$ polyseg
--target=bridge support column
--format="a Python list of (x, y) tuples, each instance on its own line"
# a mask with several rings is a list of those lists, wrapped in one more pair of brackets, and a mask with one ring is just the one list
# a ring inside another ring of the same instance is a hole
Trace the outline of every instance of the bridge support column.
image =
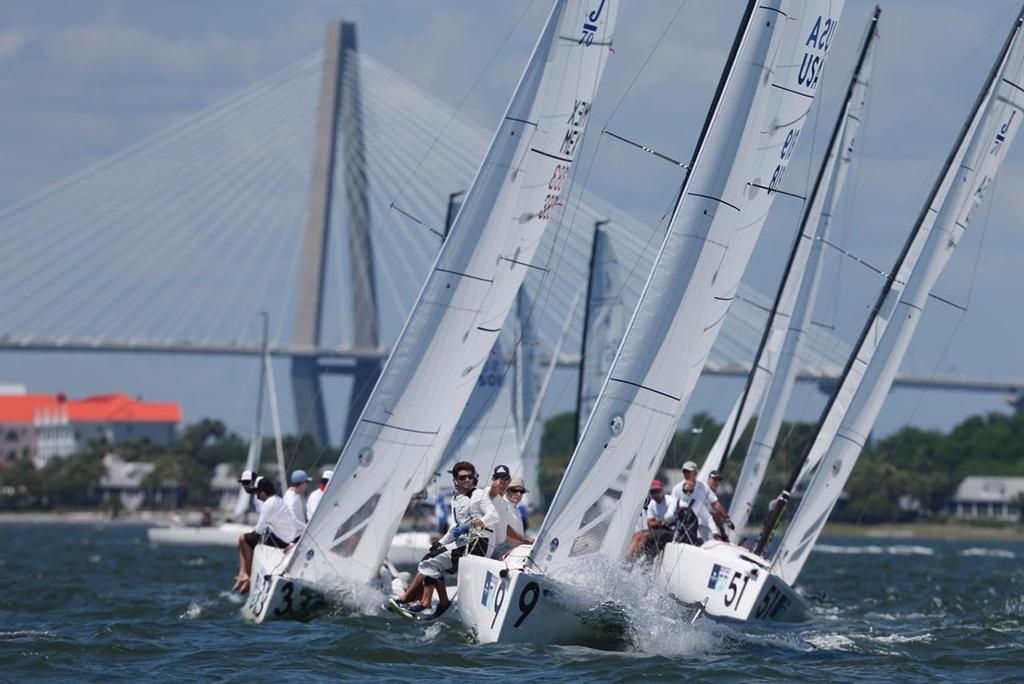
[[(375, 348), (379, 345), (365, 169), (365, 155), (362, 134), (355, 24), (332, 21), (327, 28), (324, 63), (318, 109), (308, 215), (302, 250), (298, 303), (293, 338), (294, 344), (314, 348), (320, 346), (325, 271), (339, 125), (342, 129), (343, 157), (349, 254), (355, 327), (354, 346), (358, 348)], [(318, 358), (310, 356), (293, 358), (291, 371), (297, 423), (322, 446), (331, 443), (323, 396)], [(350, 430), (380, 369), (377, 361), (360, 361), (354, 374), (347, 425)]]

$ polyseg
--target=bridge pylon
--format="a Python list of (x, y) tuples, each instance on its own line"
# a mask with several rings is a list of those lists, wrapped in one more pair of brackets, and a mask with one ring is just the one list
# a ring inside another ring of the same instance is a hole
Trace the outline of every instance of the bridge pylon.
[[(322, 318), (326, 260), (339, 132), (341, 136), (341, 158), (344, 186), (354, 333), (353, 346), (359, 349), (377, 349), (379, 345), (377, 311), (367, 190), (355, 23), (332, 21), (327, 26), (324, 63), (318, 107), (308, 215), (302, 250), (297, 312), (292, 343), (313, 348), (321, 347)], [(329, 425), (323, 399), (321, 374), (339, 370), (326, 368), (316, 356), (292, 358), (291, 375), (297, 422), (301, 432), (310, 433), (322, 447), (330, 443)], [(344, 371), (352, 377), (352, 383), (344, 439), (348, 435), (359, 416), (380, 368), (380, 361), (361, 359)]]

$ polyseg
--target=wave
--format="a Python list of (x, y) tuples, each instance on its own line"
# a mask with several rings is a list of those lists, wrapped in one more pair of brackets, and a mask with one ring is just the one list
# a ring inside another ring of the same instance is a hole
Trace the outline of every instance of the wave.
[(933, 556), (936, 552), (930, 547), (918, 545), (891, 545), (885, 546), (875, 545), (848, 546), (825, 544), (820, 544), (814, 547), (813, 552), (829, 554), (850, 555), (894, 555), (903, 556), (910, 555)]
[(976, 556), (1008, 559), (1012, 559), (1016, 558), (1016, 554), (1012, 551), (1006, 549), (994, 548), (972, 547), (958, 551), (958, 555), (966, 557), (972, 557)]

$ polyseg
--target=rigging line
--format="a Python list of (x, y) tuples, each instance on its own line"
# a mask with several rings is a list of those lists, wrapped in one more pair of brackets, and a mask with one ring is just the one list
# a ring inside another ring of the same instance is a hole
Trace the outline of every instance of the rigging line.
[[(156, 186), (147, 192), (139, 194), (123, 205), (103, 208), (94, 219), (97, 223), (97, 229), (101, 230), (113, 220), (126, 220), (145, 211), (147, 202), (154, 198), (159, 199), (166, 196), (166, 187)], [(122, 239), (119, 250), (125, 247), (122, 234), (107, 231), (106, 239), (102, 241), (96, 239), (92, 240), (93, 249), (84, 251), (77, 245), (77, 241), (62, 240), (68, 247), (55, 255), (51, 252), (48, 256), (49, 260), (62, 260), (65, 254), (71, 256), (76, 264), (92, 263), (95, 254), (105, 251), (115, 240)], [(136, 230), (131, 244), (148, 238), (146, 231)], [(135, 220), (153, 221), (155, 217), (152, 208), (144, 215)], [(79, 217), (77, 234), (86, 240), (89, 232), (81, 230), (81, 217)], [(47, 288), (40, 288), (35, 294), (42, 295)], [(177, 205), (179, 209), (183, 198), (179, 197)], [(217, 171), (225, 165), (221, 164), (213, 171)], [(193, 188), (197, 183), (185, 184)]]
[(396, 199), (404, 193), (405, 188), (416, 174), (426, 158), (430, 155), (439, 140), (456, 117), (494, 62), (501, 51), (511, 38), (520, 24), (533, 7), (535, 0), (531, 0), (525, 9), (519, 16), (507, 34), (495, 48), (490, 57), (476, 77), (469, 89), (454, 108), (446, 124), (430, 144), (427, 151), (416, 164), (407, 177), (399, 192), (392, 200)]
[(601, 133), (628, 144), (658, 158), (666, 161), (685, 170), (689, 169), (688, 165), (657, 151), (650, 147), (636, 142), (614, 133), (604, 128)]
[(431, 233), (442, 239), (444, 238), (443, 234), (424, 221), (414, 216), (393, 203), (390, 203), (389, 208), (410, 219)]
[[(268, 149), (249, 164), (250, 171), (243, 176), (236, 176), (230, 185), (207, 192), (204, 197), (216, 198), (223, 195), (231, 199), (222, 207), (216, 210), (212, 218), (204, 221), (208, 232), (212, 232), (214, 236), (203, 244), (203, 248), (189, 266), (196, 276), (189, 278), (184, 290), (178, 293), (177, 299), (184, 308), (179, 325), (168, 332), (181, 335), (189, 318), (197, 331), (209, 331), (209, 326), (217, 319), (233, 313), (230, 304), (247, 285), (244, 271), (239, 268), (239, 277), (227, 279), (226, 285), (236, 282), (233, 294), (222, 288), (218, 288), (218, 295), (209, 304), (221, 304), (219, 309), (215, 306), (205, 306), (198, 316), (188, 309), (195, 298), (208, 291), (204, 285), (220, 276), (228, 275), (221, 265), (225, 260), (233, 265), (238, 263), (235, 253), (247, 253), (255, 247), (249, 238), (254, 234), (259, 237), (258, 226), (266, 224), (266, 213), (257, 200), (245, 211), (246, 203), (255, 198), (266, 198), (290, 176), (291, 170), (285, 165), (276, 164), (277, 155), (275, 149)], [(262, 232), (265, 241), (273, 231), (265, 228)]]
[[(246, 214), (239, 211), (251, 197), (268, 198), (273, 196), (272, 190), (288, 178), (290, 171), (286, 165), (274, 165), (276, 154), (271, 150), (266, 153), (262, 162), (247, 165), (251, 172), (246, 174), (244, 182), (240, 183), (246, 190), (241, 191), (222, 184), (214, 187), (191, 206), (215, 206), (210, 218), (196, 216), (189, 222), (203, 227), (205, 235), (212, 233), (216, 236), (216, 242), (207, 242), (197, 257), (186, 262), (192, 276), (177, 279), (189, 282), (188, 289), (194, 291), (208, 276), (218, 274), (227, 275), (221, 265), (226, 262), (235, 265), (240, 263), (234, 253), (222, 251), (221, 246), (248, 253), (254, 246), (238, 235), (255, 232), (254, 226), (265, 224), (269, 213), (257, 205)], [(136, 320), (139, 331), (144, 332), (152, 318), (157, 317), (164, 321), (170, 321), (166, 311), (152, 305), (153, 299), (165, 288), (166, 282), (154, 278), (152, 284), (134, 294), (135, 306), (113, 307), (121, 310), (121, 317)], [(152, 238), (164, 238), (161, 244), (152, 239), (141, 243), (137, 251), (146, 250), (155, 273), (161, 271), (167, 256), (178, 253), (182, 244), (187, 247), (194, 237), (187, 231), (163, 231), (162, 234), (154, 234)], [(179, 316), (184, 319), (196, 317), (187, 309), (195, 299), (180, 292), (175, 299), (185, 309)], [(228, 198), (228, 202), (220, 206), (213, 202), (214, 198)], [(244, 271), (237, 271), (236, 280), (246, 281)], [(272, 230), (262, 230), (263, 242), (272, 234)], [(139, 320), (136, 310), (141, 308), (145, 318)], [(250, 214), (257, 215), (256, 221), (249, 219)], [(188, 211), (189, 207), (181, 205), (181, 211)], [(207, 313), (212, 313), (213, 307), (206, 307)], [(192, 330), (203, 330), (202, 325)]]
[[(233, 107), (245, 111), (251, 110), (248, 100), (261, 96), (273, 81), (290, 78), (293, 67), (308, 67), (309, 63), (315, 62), (317, 67), (322, 60), (314, 53), (253, 84), (202, 110), (186, 117), (69, 176), (46, 186), (28, 197), (5, 207), (0, 212), (0, 221), (5, 221), (14, 214), (65, 188), (96, 174), (128, 158), (136, 152), (159, 148), (190, 132), (205, 122), (206, 118)], [(295, 72), (301, 72), (301, 68), (296, 68)]]
[(623, 93), (613, 108), (611, 113), (606, 120), (603, 128), (607, 127), (617, 113), (623, 102), (629, 94), (640, 76), (671, 29), (679, 15), (687, 3), (686, 0), (682, 0), (663, 30), (646, 56)]

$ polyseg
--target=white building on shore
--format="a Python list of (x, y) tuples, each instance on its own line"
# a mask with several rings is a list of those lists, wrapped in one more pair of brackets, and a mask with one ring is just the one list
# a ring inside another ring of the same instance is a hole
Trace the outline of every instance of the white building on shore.
[(1021, 521), (1021, 508), (1024, 501), (1024, 477), (968, 476), (960, 484), (950, 504), (950, 510), (956, 518), (970, 520), (984, 519), (1011, 522)]

